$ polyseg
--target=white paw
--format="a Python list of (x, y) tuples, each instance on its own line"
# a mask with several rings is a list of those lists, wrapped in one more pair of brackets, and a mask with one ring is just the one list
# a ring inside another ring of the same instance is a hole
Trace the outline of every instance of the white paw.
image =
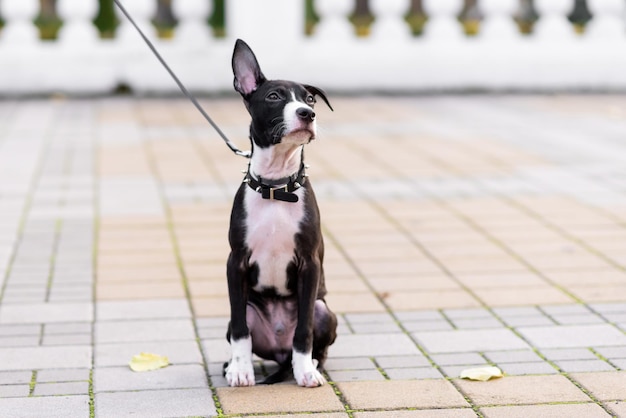
[(226, 370), (226, 379), (229, 385), (233, 387), (238, 386), (251, 386), (255, 385), (255, 379), (253, 366), (251, 362), (248, 363), (240, 361), (236, 361), (233, 358)]
[(317, 369), (317, 360), (311, 360), (311, 354), (303, 354), (294, 352), (292, 362), (295, 380), (299, 386), (311, 388), (321, 386), (326, 383), (326, 379), (324, 377)]
[(252, 360), (252, 346), (250, 336), (236, 341), (231, 341), (232, 357), (226, 370), (225, 376), (227, 381), (230, 386), (252, 386), (255, 384), (254, 371)]

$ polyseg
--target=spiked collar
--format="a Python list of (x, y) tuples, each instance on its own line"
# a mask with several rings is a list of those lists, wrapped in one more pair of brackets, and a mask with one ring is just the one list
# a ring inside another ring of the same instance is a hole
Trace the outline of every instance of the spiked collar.
[(253, 190), (261, 194), (263, 199), (283, 201), (293, 203), (298, 202), (299, 198), (294, 192), (303, 186), (306, 180), (307, 175), (305, 171), (307, 167), (304, 163), (301, 163), (299, 170), (290, 176), (275, 180), (271, 179), (264, 179), (259, 176), (255, 176), (251, 171), (249, 166), (243, 181)]

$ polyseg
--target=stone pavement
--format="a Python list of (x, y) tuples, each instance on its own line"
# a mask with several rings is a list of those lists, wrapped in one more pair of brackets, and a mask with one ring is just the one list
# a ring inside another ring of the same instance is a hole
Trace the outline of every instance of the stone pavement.
[[(626, 416), (626, 96), (505, 96), (333, 98), (334, 114), (320, 105), (320, 139), (307, 147), (307, 158), (322, 210), (330, 307), (340, 315), (339, 338), (331, 348), (326, 370), (331, 384), (317, 389), (301, 389), (291, 381), (281, 385), (227, 388), (220, 370), (230, 351), (224, 337), (228, 311), (225, 279), (226, 237), (231, 200), (247, 162), (231, 154), (188, 102), (183, 100), (108, 98), (85, 100), (44, 99), (0, 102), (0, 417), (248, 416), (391, 417), (593, 417)], [(246, 146), (247, 116), (239, 99), (203, 100), (208, 111), (236, 143)], [(168, 356), (173, 365), (157, 371), (134, 374), (127, 365), (132, 356), (144, 350)], [(463, 368), (497, 364), (506, 377), (482, 383), (457, 378)], [(274, 364), (258, 361), (257, 376), (271, 372)]]

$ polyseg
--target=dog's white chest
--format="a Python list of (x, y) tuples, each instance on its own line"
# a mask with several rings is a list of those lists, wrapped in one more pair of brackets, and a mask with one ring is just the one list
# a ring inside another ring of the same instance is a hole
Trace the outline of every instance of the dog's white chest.
[(278, 294), (288, 295), (287, 284), (287, 267), (295, 258), (295, 236), (300, 230), (300, 223), (305, 215), (303, 202), (304, 188), (294, 192), (299, 196), (299, 201), (294, 203), (262, 199), (261, 195), (247, 188), (244, 200), (247, 215), (246, 220), (246, 245), (251, 250), (250, 265), (256, 263), (258, 267), (258, 282), (254, 289), (260, 291), (266, 288), (274, 288)]

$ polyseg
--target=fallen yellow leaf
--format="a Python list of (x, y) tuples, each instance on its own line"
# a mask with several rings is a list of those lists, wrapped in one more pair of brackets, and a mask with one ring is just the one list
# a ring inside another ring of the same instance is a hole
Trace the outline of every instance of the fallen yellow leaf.
[(503, 373), (500, 369), (496, 367), (491, 366), (489, 367), (473, 368), (464, 370), (461, 372), (460, 377), (466, 379), (480, 381), (487, 381), (493, 378), (498, 378), (503, 377)]
[(169, 365), (169, 361), (167, 357), (156, 354), (143, 352), (137, 355), (134, 355), (129, 363), (129, 366), (133, 371), (138, 372), (150, 371), (165, 367)]

